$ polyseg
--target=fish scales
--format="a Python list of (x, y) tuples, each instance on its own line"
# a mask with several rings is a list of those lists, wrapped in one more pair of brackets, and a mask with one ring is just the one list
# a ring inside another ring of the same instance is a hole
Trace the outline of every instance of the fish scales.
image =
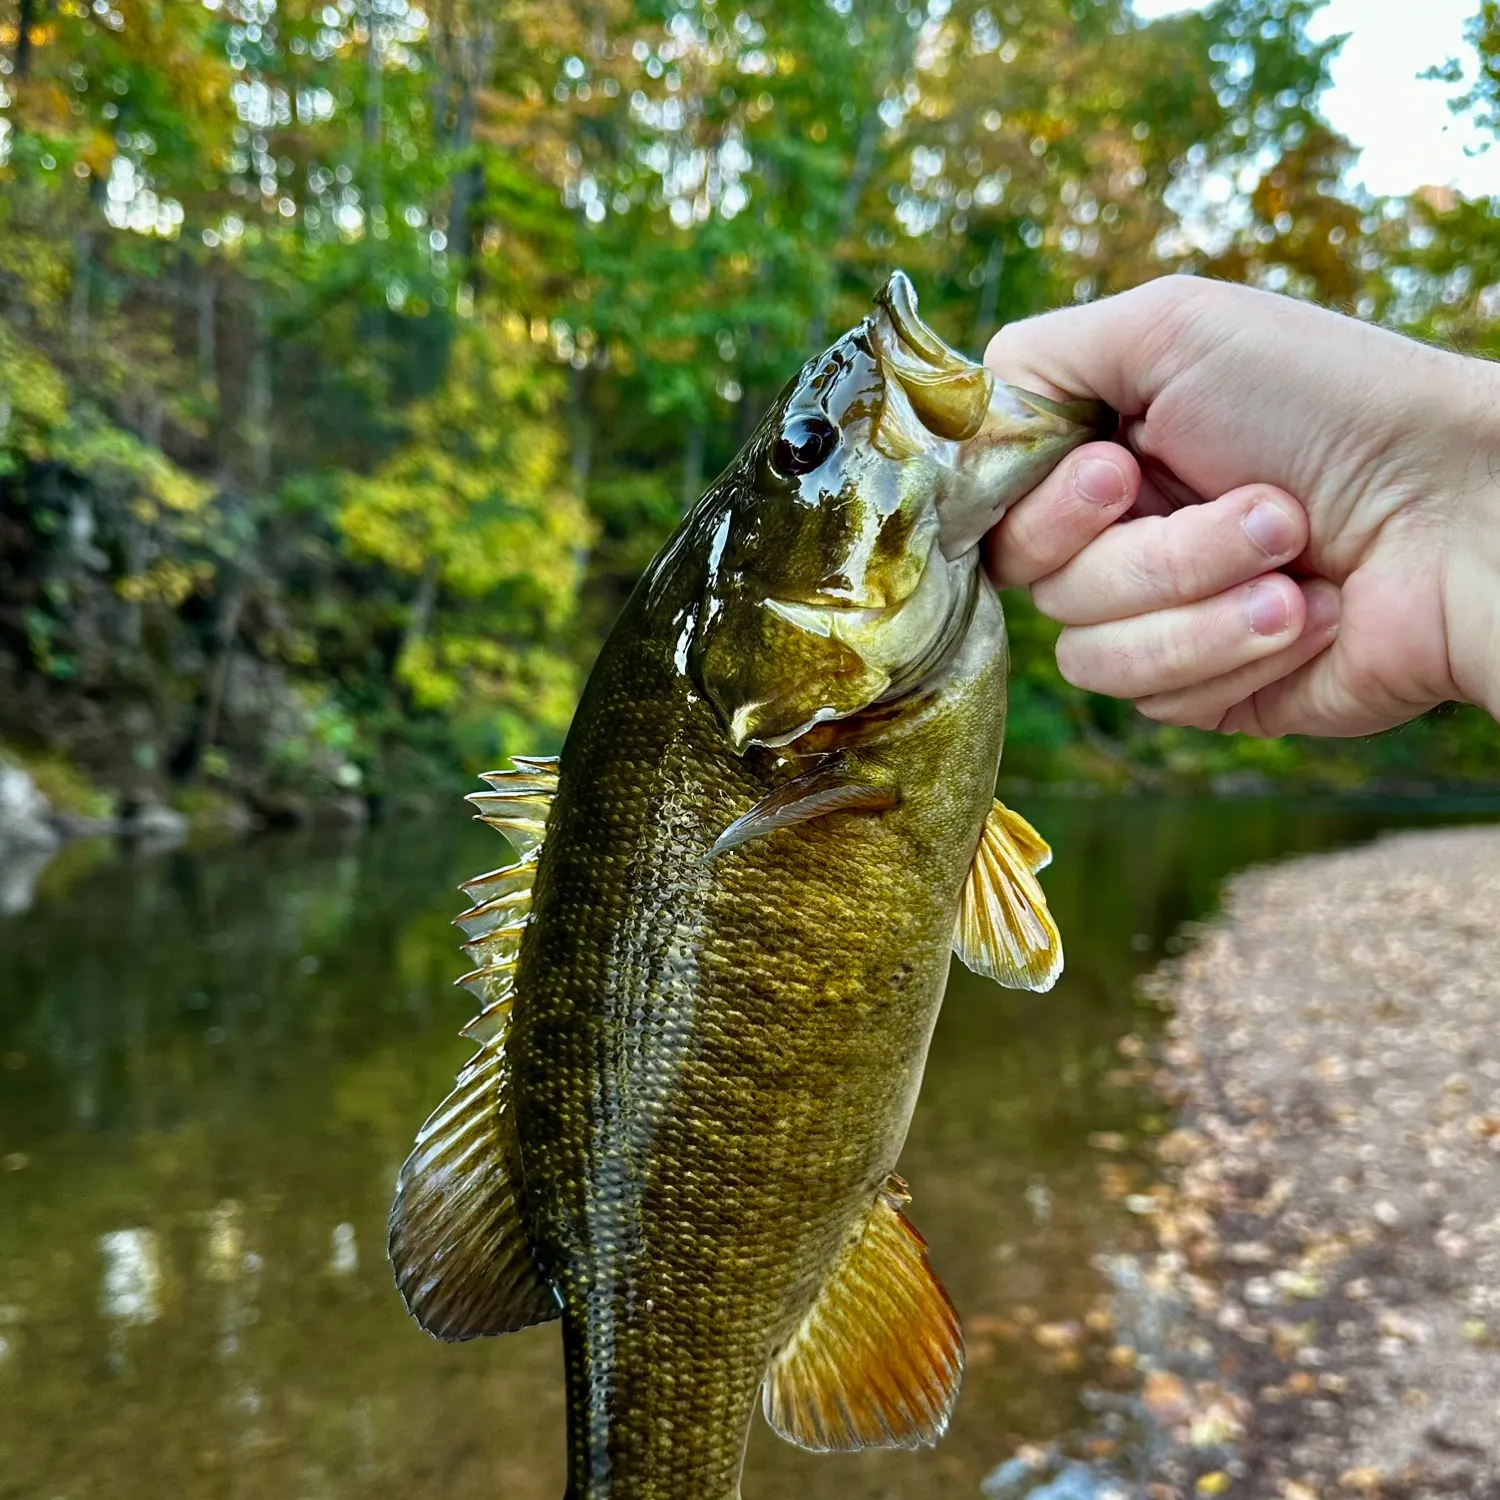
[[(523, 949), (513, 1040), (516, 1098), (528, 1213), (541, 1266), (562, 1287), (569, 1382), (569, 1451), (579, 1499), (734, 1494), (749, 1420), (773, 1347), (799, 1321), (899, 1154), (947, 971), (956, 899), (990, 802), (1004, 710), (997, 606), (989, 595), (959, 669), (965, 675), (883, 749), (913, 792), (887, 818), (808, 825), (801, 838), (755, 842), (716, 863), (702, 856), (722, 828), (770, 788), (725, 748), (717, 720), (666, 660), (638, 643), (671, 641), (648, 617), (624, 633), (631, 646), (599, 663), (563, 757), (562, 783), (538, 877), (534, 924)], [(972, 777), (938, 774), (955, 752), (975, 765)], [(670, 1390), (670, 1405), (639, 1399), (650, 1387)], [(669, 593), (654, 609), (680, 607)]]
[[(1031, 827), (992, 799), (1004, 732), (1006, 655), (1001, 606), (978, 568), (976, 543), (1001, 509), (1104, 421), (1101, 413), (1015, 392), (950, 350), (918, 320), (909, 284), (897, 274), (871, 317), (793, 380), (750, 444), (679, 528), (625, 608), (592, 671), (558, 765), (521, 758), (473, 799), (487, 820), (542, 840), (539, 856), (468, 883), (471, 892), (528, 914), (471, 949), (483, 966), (463, 980), (487, 1001), (479, 1054), (427, 1126), (399, 1181), (390, 1239), (399, 1288), (419, 1323), (446, 1339), (501, 1332), (561, 1314), (567, 1387), (569, 1500), (734, 1500), (757, 1398), (778, 1433), (806, 1447), (918, 1446), (941, 1436), (956, 1398), (963, 1357), (957, 1318), (904, 1211), (908, 1192), (894, 1173), (915, 1103), (952, 953), (1005, 983), (1047, 989), (1062, 955), (1035, 873), (1051, 855)], [(479, 906), (459, 923), (486, 934), (498, 919)]]

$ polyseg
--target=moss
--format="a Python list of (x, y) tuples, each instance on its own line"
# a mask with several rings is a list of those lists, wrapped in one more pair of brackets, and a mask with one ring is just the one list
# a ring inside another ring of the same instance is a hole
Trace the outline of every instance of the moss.
[(54, 810), (89, 818), (108, 819), (116, 815), (115, 793), (97, 786), (68, 759), (58, 753), (24, 748), (13, 743), (0, 742), (0, 759), (16, 764), (27, 773)]
[(172, 798), (172, 806), (186, 817), (195, 828), (242, 828), (248, 821), (247, 811), (243, 803), (229, 794), (208, 787), (188, 787), (178, 791)]

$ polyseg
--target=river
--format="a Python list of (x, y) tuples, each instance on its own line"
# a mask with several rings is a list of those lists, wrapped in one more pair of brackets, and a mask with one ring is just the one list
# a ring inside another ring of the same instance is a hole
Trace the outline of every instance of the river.
[[(433, 1343), (406, 1318), (391, 1284), (382, 1246), (392, 1181), (415, 1130), (469, 1049), (455, 1034), (471, 1010), (456, 976), (455, 884), (504, 857), (495, 835), (455, 815), (438, 823), (395, 823), (358, 836), (274, 835), (208, 850), (149, 853), (64, 851), (30, 910), (0, 919), (0, 1498), (154, 1500), (163, 1494), (257, 1500), (389, 1497), (405, 1500), (559, 1500), (563, 1489), (557, 1325), (454, 1347)], [(1165, 1126), (1152, 1099), (1122, 1078), (1121, 1039), (1158, 1029), (1161, 1018), (1134, 995), (1134, 983), (1212, 903), (1221, 877), (1250, 863), (1351, 843), (1386, 828), (1498, 816), (1494, 805), (1248, 799), (1028, 798), (1024, 806), (1057, 853), (1043, 879), (1065, 940), (1067, 972), (1048, 996), (1008, 993), (955, 967), (902, 1169), (936, 1264), (971, 1332), (970, 1371), (950, 1436), (934, 1451), (822, 1457), (780, 1445), (757, 1421), (744, 1485), (749, 1500), (908, 1500), (971, 1495), (1020, 1442), (1048, 1440), (1079, 1426), (1091, 1367), (1031, 1328), (1081, 1321), (1105, 1288), (1097, 1257), (1137, 1242), (1142, 1229), (1118, 1189), (1147, 1136)]]

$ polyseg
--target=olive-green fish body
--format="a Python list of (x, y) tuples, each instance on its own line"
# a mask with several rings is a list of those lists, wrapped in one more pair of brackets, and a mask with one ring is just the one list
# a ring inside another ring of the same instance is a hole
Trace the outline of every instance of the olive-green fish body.
[(992, 799), (1004, 728), (1005, 636), (999, 603), (979, 569), (976, 540), (997, 513), (1099, 424), (1100, 413), (1002, 388), (926, 330), (898, 273), (871, 318), (800, 372), (735, 463), (687, 517), (637, 589), (594, 666), (559, 764), (519, 757), (470, 800), (519, 847), (521, 862), (465, 884), (475, 904), (461, 919), (482, 1011), (464, 1030), (480, 1047), (402, 1167), (389, 1251), (406, 1305), (426, 1330), (449, 1340), (503, 1332), (562, 1315), (567, 1379), (569, 1500), (734, 1500), (756, 1398), (780, 1435), (812, 1449), (924, 1445), (942, 1435), (958, 1392), (963, 1350), (956, 1316), (905, 1213), (906, 1187), (896, 1175), (952, 953), (1004, 983), (1045, 990), (1056, 979), (1062, 952), (1035, 875), (1051, 855), (1031, 828)]
[(1003, 720), (1003, 644), (998, 603), (985, 585), (961, 651), (929, 688), (874, 729), (860, 748), (902, 792), (900, 805), (875, 818), (852, 812), (793, 825), (708, 859), (717, 835), (771, 789), (771, 780), (725, 749), (719, 724), (670, 659), (674, 590), (638, 601), (596, 670), (565, 750), (511, 1033), (527, 1215), (539, 1264), (562, 1294), (569, 1381), (569, 1463), (578, 1500), (735, 1495), (749, 1419), (772, 1353), (807, 1313), (841, 1249), (862, 1227), (901, 1150), (948, 969), (955, 905), (991, 802)]

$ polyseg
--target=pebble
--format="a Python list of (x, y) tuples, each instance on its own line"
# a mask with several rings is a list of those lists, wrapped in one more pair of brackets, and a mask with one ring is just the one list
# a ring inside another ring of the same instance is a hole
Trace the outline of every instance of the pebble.
[[(1181, 1112), (1159, 1144), (1159, 1184), (1142, 1179), (1121, 1194), (1159, 1242), (1158, 1270), (1187, 1310), (1176, 1344), (1209, 1346), (1202, 1368), (1245, 1403), (1227, 1448), (1196, 1456), (1188, 1443), (1169, 1450), (1154, 1474), (1178, 1493), (1241, 1492), (1290, 1500), (1407, 1491), (1424, 1497), (1500, 1493), (1500, 1366), (1491, 1329), (1500, 1328), (1500, 1217), (1495, 1170), (1500, 1130), (1500, 828), (1476, 828), (1390, 835), (1374, 845), (1246, 872), (1227, 885), (1221, 916), (1197, 930), (1193, 946), (1150, 979), (1147, 992), (1169, 1009), (1166, 1083)], [(1121, 1051), (1146, 1066), (1137, 1037)], [(1166, 1407), (1173, 1388), (1157, 1384), (1155, 1404)]]

